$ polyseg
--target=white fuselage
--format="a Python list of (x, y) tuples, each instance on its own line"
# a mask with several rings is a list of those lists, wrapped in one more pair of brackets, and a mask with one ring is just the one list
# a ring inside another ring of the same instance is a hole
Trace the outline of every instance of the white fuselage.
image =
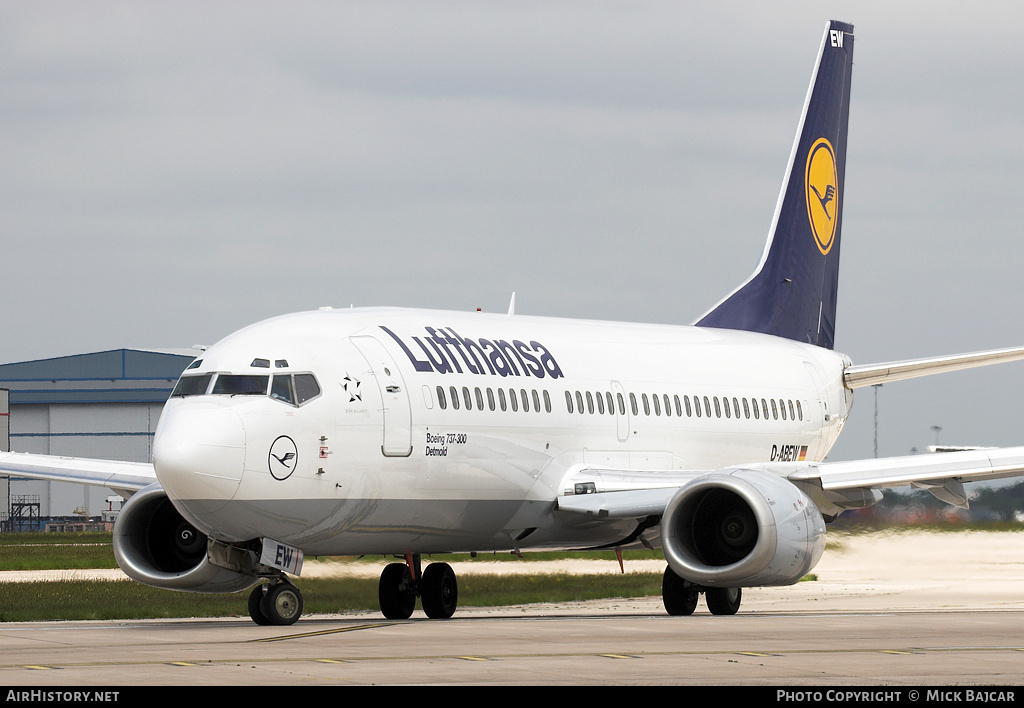
[[(205, 534), (229, 542), (268, 536), (315, 554), (488, 551), (522, 547), (592, 547), (623, 542), (636, 522), (603, 522), (551, 513), (574, 472), (584, 469), (681, 473), (778, 460), (821, 460), (838, 437), (853, 399), (841, 380), (846, 358), (822, 348), (764, 335), (724, 330), (467, 313), (374, 308), (314, 311), (272, 319), (241, 330), (208, 349), (186, 377), (210, 375), (210, 388), (168, 401), (154, 441), (154, 465), (161, 484), (180, 511)], [(300, 393), (276, 398), (273, 382), (257, 393), (216, 386), (219, 376), (276, 377), (279, 391), (289, 379), (295, 390), (315, 376), (313, 395), (299, 404)]]

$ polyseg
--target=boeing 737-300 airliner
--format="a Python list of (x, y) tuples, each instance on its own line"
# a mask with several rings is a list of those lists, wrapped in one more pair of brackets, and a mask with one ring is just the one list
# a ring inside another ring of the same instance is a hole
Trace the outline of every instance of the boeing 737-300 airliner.
[(752, 276), (691, 326), (665, 326), (407, 309), (325, 309), (270, 319), (236, 332), (205, 351), (182, 375), (162, 413), (154, 438), (152, 465), (0, 453), (0, 472), (110, 487), (127, 498), (114, 530), (114, 549), (119, 566), (139, 583), (201, 593), (250, 591), (248, 609), (257, 624), (292, 624), (302, 613), (302, 595), (289, 578), (300, 574), (304, 555), (383, 555), (402, 559), (385, 566), (379, 582), (380, 608), (388, 618), (409, 618), (419, 597), (428, 617), (447, 618), (457, 610), (458, 584), (450, 564), (420, 562), (427, 554), (538, 549), (664, 549), (663, 604), (670, 614), (690, 615), (703, 594), (712, 614), (736, 613), (743, 587), (794, 584), (816, 564), (824, 549), (826, 524), (844, 511), (876, 504), (886, 486), (915, 485), (954, 505), (967, 504), (963, 482), (1024, 475), (1024, 447), (845, 462), (823, 462), (847, 420), (855, 388), (926, 374), (1024, 358), (1024, 347), (861, 367), (833, 350), (853, 47), (852, 25), (833, 21), (826, 26), (764, 252)]

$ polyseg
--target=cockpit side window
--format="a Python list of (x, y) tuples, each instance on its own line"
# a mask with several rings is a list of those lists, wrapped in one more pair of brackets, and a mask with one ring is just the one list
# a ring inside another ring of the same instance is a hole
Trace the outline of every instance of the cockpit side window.
[(295, 399), (292, 386), (292, 377), (289, 375), (274, 375), (270, 395), (271, 398), (291, 404), (295, 404)]
[(278, 374), (273, 377), (270, 394), (271, 398), (285, 402), (292, 405), (299, 406), (319, 396), (322, 392), (314, 375), (307, 373), (301, 374)]
[(308, 374), (294, 374), (294, 387), (296, 395), (296, 401), (298, 405), (302, 405), (306, 402), (320, 395), (322, 392), (314, 375)]
[(180, 378), (172, 392), (171, 396), (174, 397), (178, 396), (183, 397), (187, 396), (202, 395), (206, 393), (213, 374), (203, 374), (201, 375), (187, 375)]

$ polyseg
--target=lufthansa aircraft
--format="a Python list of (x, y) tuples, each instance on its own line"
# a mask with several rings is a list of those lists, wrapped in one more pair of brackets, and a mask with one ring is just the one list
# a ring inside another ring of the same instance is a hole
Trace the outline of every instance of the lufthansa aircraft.
[(666, 561), (662, 598), (669, 614), (691, 614), (702, 593), (711, 612), (730, 615), (739, 609), (742, 587), (794, 584), (817, 563), (825, 546), (825, 524), (844, 511), (878, 503), (881, 488), (912, 485), (954, 505), (967, 505), (963, 482), (1024, 475), (1024, 447), (845, 462), (822, 462), (844, 426), (857, 387), (1024, 357), (1024, 347), (866, 366), (833, 351), (853, 44), (852, 25), (832, 21), (826, 27), (764, 253), (753, 275), (691, 326), (667, 326), (407, 309), (325, 309), (275, 318), (238, 331), (206, 350), (181, 376), (155, 430), (152, 465), (0, 453), (0, 472), (104, 486), (127, 496), (112, 541), (119, 566), (131, 577), (150, 586), (204, 593), (238, 592), (252, 587), (247, 608), (257, 624), (291, 624), (302, 614), (302, 596), (288, 577), (300, 574), (304, 555), (383, 555), (404, 559), (385, 566), (379, 581), (380, 610), (389, 618), (408, 618), (418, 598), (431, 618), (452, 617), (459, 596), (455, 574), (447, 563), (420, 564), (424, 555), (453, 552), (662, 547)]

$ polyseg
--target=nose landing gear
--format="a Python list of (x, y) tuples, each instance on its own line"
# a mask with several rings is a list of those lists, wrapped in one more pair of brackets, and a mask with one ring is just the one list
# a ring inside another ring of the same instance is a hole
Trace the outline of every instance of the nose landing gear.
[(257, 625), (290, 625), (296, 622), (302, 613), (303, 604), (301, 594), (298, 588), (284, 578), (273, 584), (260, 584), (253, 588), (248, 600), (248, 609), (250, 616)]

